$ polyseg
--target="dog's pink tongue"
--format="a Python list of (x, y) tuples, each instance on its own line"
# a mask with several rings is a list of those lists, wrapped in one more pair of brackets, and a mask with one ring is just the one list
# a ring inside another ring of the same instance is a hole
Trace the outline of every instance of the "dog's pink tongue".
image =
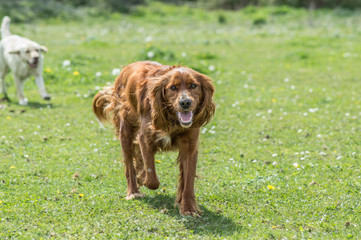
[(190, 122), (192, 119), (192, 115), (193, 115), (191, 111), (183, 111), (185, 112), (180, 112), (179, 115), (182, 121), (185, 122)]

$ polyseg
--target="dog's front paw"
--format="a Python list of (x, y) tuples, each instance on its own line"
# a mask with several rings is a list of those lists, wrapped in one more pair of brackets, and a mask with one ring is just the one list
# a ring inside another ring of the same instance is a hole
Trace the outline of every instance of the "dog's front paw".
[(129, 195), (124, 198), (127, 200), (132, 200), (130, 199), (140, 198), (145, 196), (145, 194), (139, 193), (133, 193), (131, 194), (127, 194)]
[(48, 101), (51, 100), (51, 96), (50, 95), (46, 95), (42, 97), (44, 98), (43, 99)]
[(22, 99), (19, 100), (19, 105), (25, 106), (28, 105), (28, 99), (26, 98)]
[(152, 190), (155, 190), (159, 188), (160, 182), (161, 181), (159, 181), (157, 176), (153, 177), (150, 177), (147, 175), (143, 184), (143, 185)]
[(180, 214), (183, 215), (190, 215), (195, 217), (199, 217), (201, 215), (201, 211), (198, 208), (197, 204), (195, 202), (193, 203), (181, 203), (180, 206)]

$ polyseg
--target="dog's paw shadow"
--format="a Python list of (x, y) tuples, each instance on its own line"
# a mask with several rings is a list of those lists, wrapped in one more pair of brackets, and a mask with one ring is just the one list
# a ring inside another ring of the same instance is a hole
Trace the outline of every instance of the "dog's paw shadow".
[(158, 195), (154, 197), (146, 195), (146, 196), (142, 198), (138, 198), (137, 200), (145, 202), (155, 209), (157, 209), (161, 212), (177, 219), (181, 221), (187, 229), (192, 230), (194, 234), (203, 235), (207, 235), (211, 234), (221, 236), (227, 236), (232, 235), (235, 231), (239, 231), (242, 227), (231, 219), (223, 215), (219, 212), (210, 210), (206, 207), (202, 205), (198, 204), (198, 206), (202, 212), (200, 216), (196, 217), (190, 216), (183, 216), (179, 214), (179, 208), (174, 205), (175, 198), (165, 195)]
[(28, 102), (28, 105), (24, 106), (26, 107), (35, 108), (33, 109), (38, 108), (36, 109), (45, 108), (54, 108), (54, 104), (50, 103), (46, 103), (32, 102)]

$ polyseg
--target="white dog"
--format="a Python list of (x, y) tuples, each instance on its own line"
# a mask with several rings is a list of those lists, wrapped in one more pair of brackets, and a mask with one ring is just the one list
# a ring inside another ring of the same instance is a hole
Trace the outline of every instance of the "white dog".
[(15, 82), (20, 105), (27, 105), (28, 101), (23, 92), (23, 82), (32, 75), (35, 76), (35, 81), (39, 89), (42, 98), (46, 100), (51, 100), (45, 89), (42, 73), (43, 67), (43, 57), (42, 52), (47, 52), (47, 48), (36, 43), (30, 40), (10, 33), (10, 18), (6, 16), (2, 19), (1, 32), (2, 39), (0, 43), (0, 70), (1, 92), (8, 99), (5, 86), (5, 76), (11, 69)]

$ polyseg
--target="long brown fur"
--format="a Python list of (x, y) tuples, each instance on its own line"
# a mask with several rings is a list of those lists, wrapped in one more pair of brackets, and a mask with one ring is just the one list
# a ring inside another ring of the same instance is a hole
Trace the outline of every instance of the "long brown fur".
[[(186, 67), (162, 65), (156, 62), (146, 61), (131, 64), (125, 67), (117, 78), (113, 86), (106, 87), (95, 96), (93, 102), (93, 110), (99, 120), (104, 121), (109, 121), (113, 124), (115, 131), (121, 142), (124, 158), (128, 190), (127, 199), (144, 196), (139, 191), (139, 187), (143, 185), (151, 189), (157, 189), (160, 183), (156, 172), (154, 156), (157, 151), (178, 150), (179, 154), (177, 160), (180, 170), (180, 174), (176, 202), (180, 207), (180, 213), (185, 215), (199, 213), (194, 194), (194, 181), (196, 173), (196, 167), (198, 156), (198, 143), (200, 128), (208, 123), (214, 115), (215, 107), (213, 100), (214, 88), (210, 79), (206, 76)], [(185, 106), (184, 100), (190, 101), (190, 105)]]

